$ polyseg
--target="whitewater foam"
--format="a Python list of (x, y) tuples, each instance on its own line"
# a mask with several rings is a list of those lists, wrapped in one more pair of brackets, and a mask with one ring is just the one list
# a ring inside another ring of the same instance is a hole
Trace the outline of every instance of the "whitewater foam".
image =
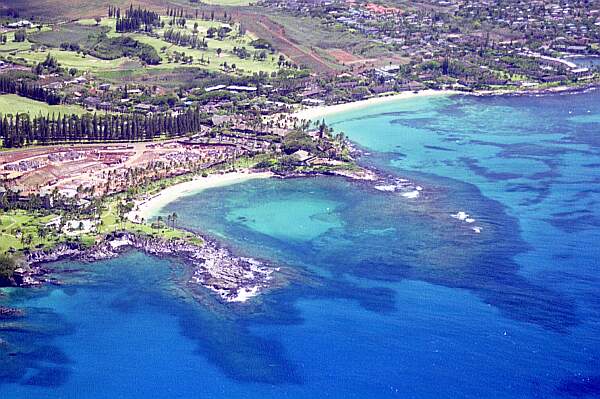
[[(474, 223), (477, 220), (467, 213), (467, 212), (463, 211), (459, 211), (459, 212), (449, 215), (453, 218), (465, 223), (470, 224)], [(475, 227), (471, 227), (471, 230), (478, 234), (482, 232), (482, 227), (480, 226), (473, 226)]]

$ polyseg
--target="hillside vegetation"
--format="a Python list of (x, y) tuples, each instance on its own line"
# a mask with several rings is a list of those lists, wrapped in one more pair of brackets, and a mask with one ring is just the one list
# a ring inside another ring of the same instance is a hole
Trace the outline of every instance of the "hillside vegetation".
[(55, 26), (53, 29), (29, 34), (29, 41), (48, 47), (90, 55), (97, 58), (105, 60), (114, 60), (123, 57), (136, 57), (148, 64), (159, 64), (160, 58), (154, 48), (139, 42), (129, 37), (110, 37), (106, 35), (110, 30), (109, 26), (90, 25), (79, 23), (70, 23)]
[[(104, 18), (98, 23), (93, 20), (85, 19), (70, 23), (45, 26), (40, 30), (34, 29), (29, 30), (25, 41), (16, 43), (9, 32), (7, 44), (0, 44), (0, 56), (9, 61), (31, 66), (44, 60), (50, 52), (64, 68), (75, 68), (81, 71), (99, 72), (139, 70), (140, 64), (163, 70), (170, 70), (189, 67), (243, 76), (260, 72), (271, 73), (276, 71), (281, 67), (282, 57), (271, 48), (268, 43), (256, 42), (256, 38), (242, 30), (237, 24), (221, 22), (206, 18), (189, 18), (182, 24), (173, 24), (171, 18), (161, 16), (161, 26), (149, 32), (117, 32), (115, 18)], [(192, 44), (190, 38), (195, 39)]]

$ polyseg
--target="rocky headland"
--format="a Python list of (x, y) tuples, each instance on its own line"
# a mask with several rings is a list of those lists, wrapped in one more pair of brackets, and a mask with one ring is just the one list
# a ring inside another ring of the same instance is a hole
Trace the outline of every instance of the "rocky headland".
[(51, 250), (37, 251), (30, 253), (26, 259), (27, 263), (15, 272), (14, 285), (21, 286), (34, 286), (45, 282), (56, 283), (49, 275), (52, 271), (51, 262), (68, 259), (90, 262), (113, 258), (130, 249), (138, 250), (153, 256), (175, 258), (181, 260), (186, 266), (191, 268), (188, 284), (196, 284), (215, 292), (223, 302), (244, 302), (272, 285), (272, 274), (279, 269), (265, 264), (255, 259), (235, 256), (230, 250), (204, 238), (203, 244), (195, 244), (184, 240), (176, 239), (170, 240), (134, 234), (129, 232), (117, 232), (107, 236), (99, 243), (89, 248), (84, 248), (75, 243), (61, 244)]

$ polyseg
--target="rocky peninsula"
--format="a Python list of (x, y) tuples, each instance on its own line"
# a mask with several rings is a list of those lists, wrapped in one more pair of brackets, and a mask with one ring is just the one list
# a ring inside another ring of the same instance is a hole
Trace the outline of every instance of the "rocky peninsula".
[(215, 292), (223, 302), (244, 302), (270, 286), (273, 273), (280, 270), (255, 259), (235, 256), (230, 250), (202, 237), (204, 244), (195, 244), (181, 239), (167, 239), (141, 235), (123, 231), (108, 235), (99, 243), (87, 249), (73, 243), (61, 244), (51, 250), (31, 252), (26, 259), (26, 264), (15, 273), (14, 284), (20, 286), (34, 286), (45, 282), (59, 283), (50, 276), (52, 270), (51, 262), (68, 259), (89, 262), (93, 262), (116, 257), (128, 250), (133, 249), (155, 256), (181, 260), (190, 270), (189, 284), (196, 284)]

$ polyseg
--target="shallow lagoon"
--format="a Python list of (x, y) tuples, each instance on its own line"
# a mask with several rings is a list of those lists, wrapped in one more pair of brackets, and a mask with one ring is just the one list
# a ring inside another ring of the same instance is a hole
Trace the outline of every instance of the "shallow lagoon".
[[(69, 285), (33, 291), (16, 290), (2, 302), (26, 308), (28, 317), (0, 327), (0, 336), (18, 347), (4, 353), (0, 392), (4, 398), (231, 397), (357, 397), (472, 398), (589, 397), (600, 394), (600, 291), (598, 283), (600, 171), (600, 94), (592, 93), (573, 96), (533, 97), (463, 97), (414, 99), (327, 118), (370, 153), (362, 161), (389, 175), (408, 178), (425, 187), (419, 198), (412, 200), (395, 193), (376, 191), (371, 185), (334, 178), (253, 181), (207, 191), (169, 205), (163, 212), (178, 212), (180, 224), (206, 232), (242, 254), (262, 257), (280, 265), (288, 286), (266, 293), (250, 304), (224, 308), (207, 295), (200, 304), (190, 299), (181, 266), (133, 252), (119, 259), (87, 265), (70, 262), (61, 265), (77, 271), (62, 275)], [(471, 225), (450, 215), (465, 211), (476, 221)]]

